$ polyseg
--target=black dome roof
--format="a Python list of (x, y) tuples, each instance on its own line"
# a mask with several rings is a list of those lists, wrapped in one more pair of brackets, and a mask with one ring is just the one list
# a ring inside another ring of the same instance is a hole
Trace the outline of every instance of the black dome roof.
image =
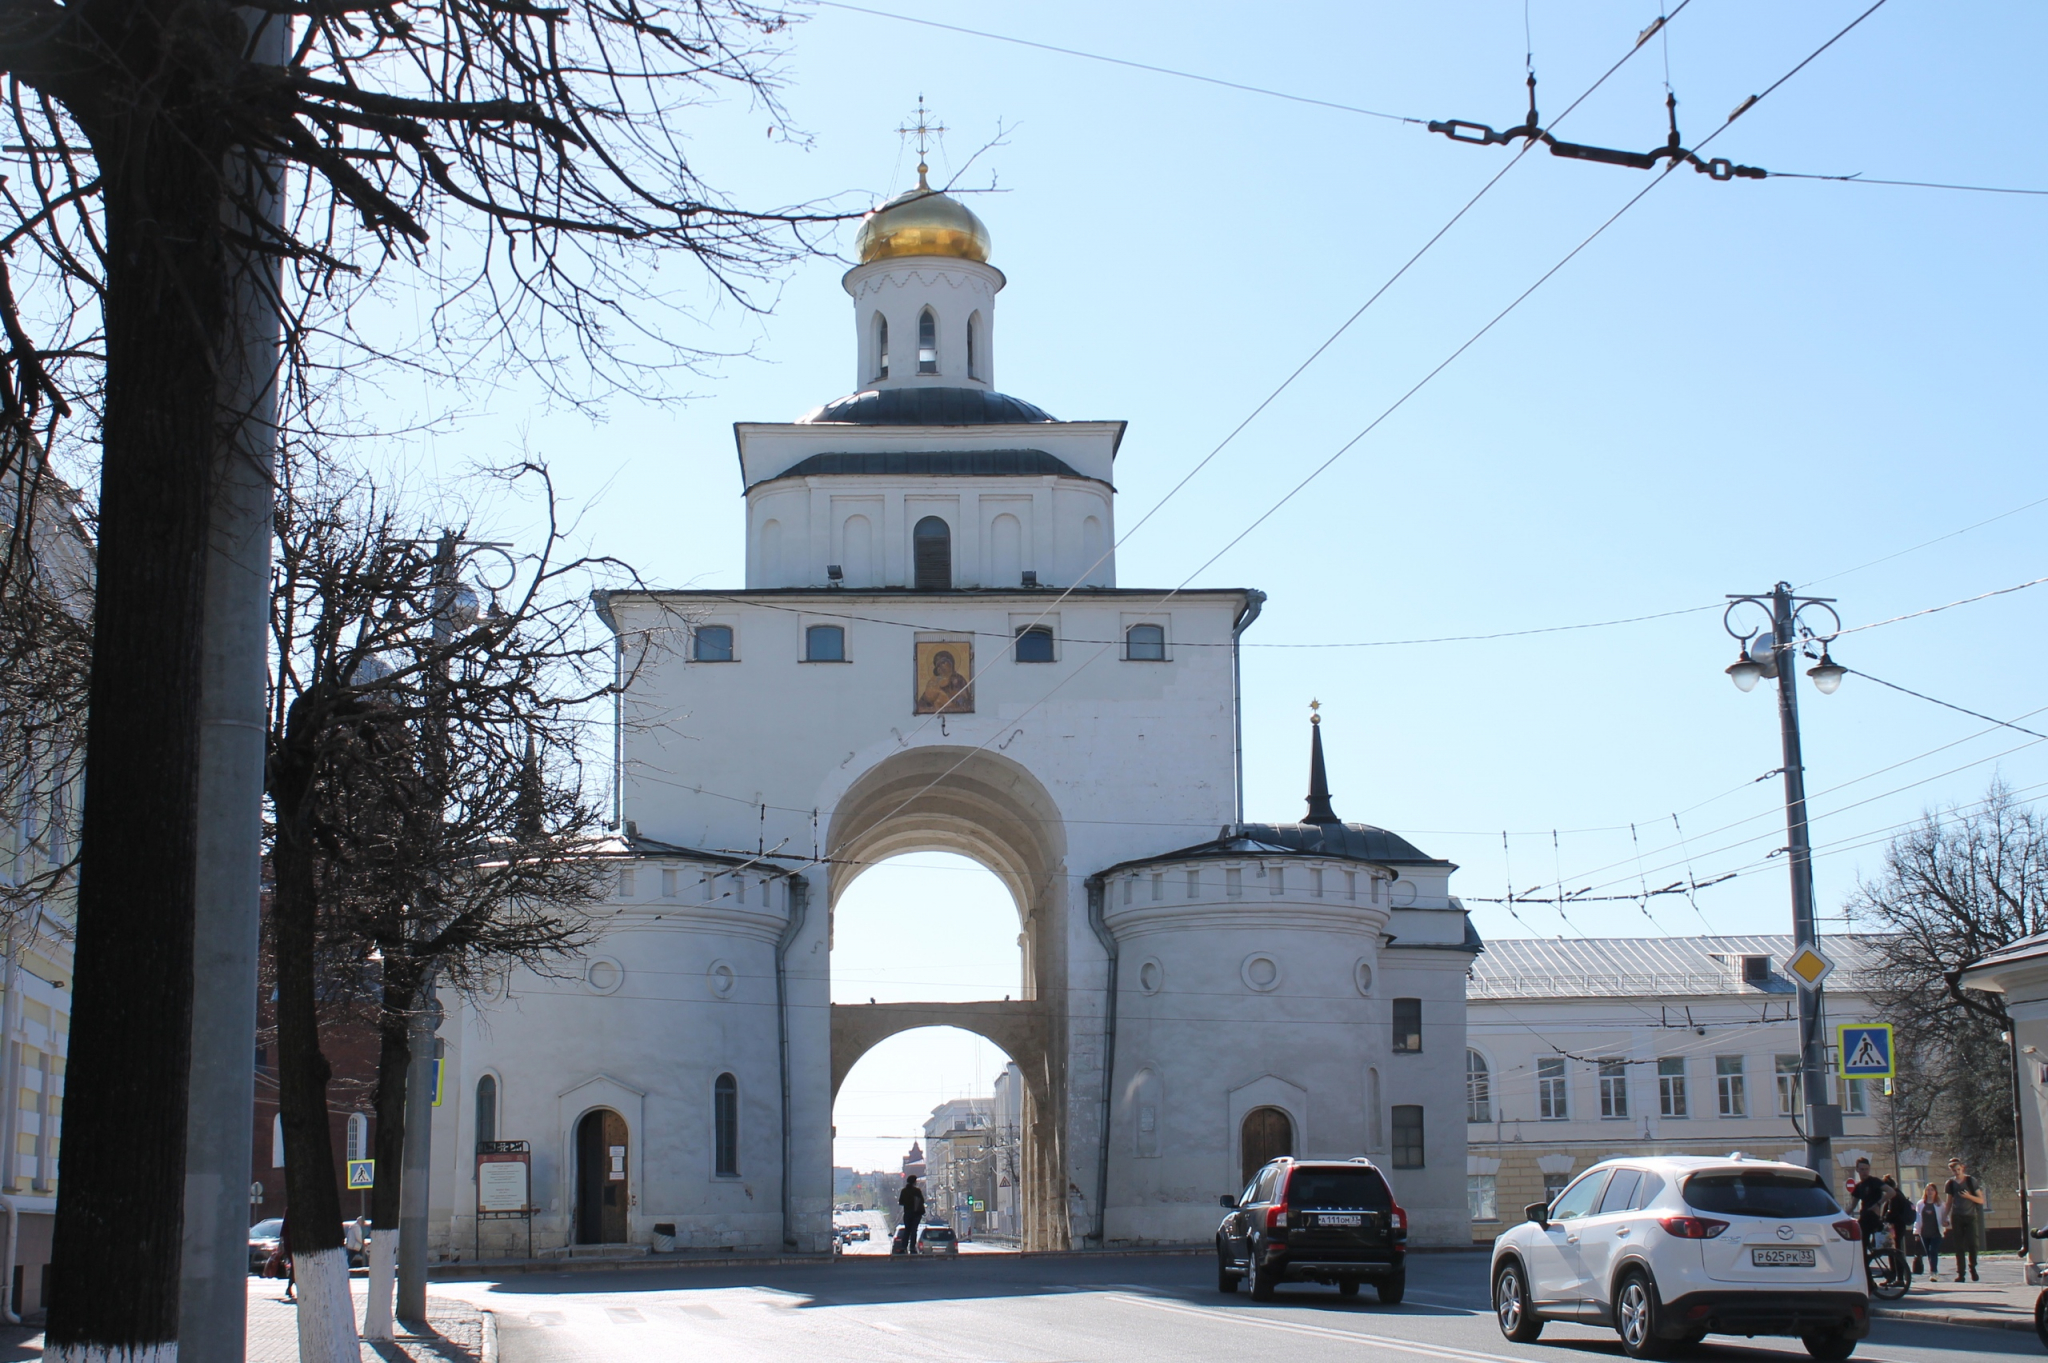
[(1047, 423), (1057, 420), (1037, 406), (1007, 395), (981, 389), (952, 387), (920, 387), (862, 391), (835, 399), (797, 418), (797, 424), (836, 424), (933, 426)]
[(1233, 831), (1241, 838), (1302, 853), (1390, 864), (1431, 864), (1438, 862), (1398, 835), (1380, 827), (1361, 823), (1321, 823), (1265, 824), (1238, 824)]

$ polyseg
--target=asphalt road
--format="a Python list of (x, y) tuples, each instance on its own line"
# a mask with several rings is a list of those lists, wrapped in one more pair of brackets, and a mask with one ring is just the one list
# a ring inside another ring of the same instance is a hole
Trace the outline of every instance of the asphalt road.
[[(661, 1363), (665, 1360), (831, 1363), (924, 1359), (937, 1363), (1141, 1363), (1283, 1357), (1292, 1363), (1355, 1362), (1365, 1350), (1392, 1363), (1581, 1363), (1625, 1358), (1612, 1331), (1552, 1324), (1538, 1345), (1503, 1341), (1487, 1311), (1483, 1254), (1414, 1255), (1405, 1304), (1393, 1309), (1377, 1305), (1369, 1288), (1353, 1303), (1318, 1285), (1287, 1286), (1268, 1304), (1216, 1292), (1213, 1259), (1188, 1256), (978, 1256), (912, 1261), (882, 1257), (798, 1266), (690, 1268), (528, 1275), (495, 1283), (435, 1283), (435, 1293), (464, 1297), (496, 1312), (502, 1363)], [(2031, 1334), (1878, 1321), (1854, 1357), (1867, 1363), (1956, 1363), (1995, 1356), (2043, 1357)], [(1713, 1338), (1692, 1357), (1699, 1363), (1788, 1363), (1809, 1358), (1798, 1341)]]

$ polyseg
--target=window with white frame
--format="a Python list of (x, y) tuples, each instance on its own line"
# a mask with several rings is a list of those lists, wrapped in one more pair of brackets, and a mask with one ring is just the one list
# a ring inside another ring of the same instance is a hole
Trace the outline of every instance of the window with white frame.
[(1660, 1113), (1665, 1118), (1686, 1119), (1689, 1115), (1686, 1068), (1686, 1060), (1682, 1057), (1659, 1059), (1658, 1074)]
[(1538, 1058), (1537, 1067), (1539, 1117), (1543, 1120), (1567, 1120), (1569, 1115), (1565, 1061), (1563, 1057)]
[(346, 1128), (346, 1159), (350, 1161), (369, 1159), (369, 1117), (363, 1112), (352, 1112), (348, 1118)]
[(1163, 626), (1151, 623), (1139, 623), (1129, 627), (1126, 632), (1126, 660), (1139, 661), (1166, 661), (1165, 631)]
[(1720, 1116), (1741, 1118), (1747, 1116), (1745, 1084), (1744, 1056), (1716, 1056), (1716, 1075), (1718, 1110)]
[(1489, 1067), (1483, 1055), (1475, 1049), (1468, 1048), (1466, 1060), (1467, 1121), (1477, 1123), (1492, 1122)]
[(1617, 1058), (1603, 1058), (1598, 1063), (1601, 1115), (1603, 1119), (1623, 1119), (1628, 1118), (1627, 1067), (1625, 1060)]
[(1476, 1222), (1495, 1222), (1499, 1220), (1497, 1186), (1497, 1176), (1493, 1174), (1467, 1174), (1468, 1207), (1470, 1219)]
[(1780, 1054), (1775, 1056), (1775, 1073), (1778, 1116), (1792, 1116), (1797, 1114), (1801, 1109), (1802, 1073), (1801, 1057), (1796, 1054)]
[(734, 662), (734, 632), (730, 625), (698, 625), (693, 633), (693, 660), (699, 662)]

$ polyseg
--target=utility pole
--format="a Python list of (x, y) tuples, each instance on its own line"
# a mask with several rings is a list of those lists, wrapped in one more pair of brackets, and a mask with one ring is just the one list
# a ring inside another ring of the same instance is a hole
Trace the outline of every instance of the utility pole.
[[(1801, 653), (1812, 641), (1822, 644), (1818, 664), (1808, 672), (1824, 695), (1834, 692), (1845, 672), (1828, 655), (1826, 645), (1841, 629), (1829, 599), (1796, 597), (1789, 582), (1779, 582), (1768, 595), (1732, 595), (1723, 626), (1743, 644), (1743, 653), (1726, 671), (1740, 689), (1747, 692), (1763, 677), (1777, 681), (1788, 842), (1787, 847), (1796, 963), (1808, 951), (1819, 957), (1806, 798), (1796, 691), (1797, 665)], [(1819, 976), (1799, 981), (1798, 1001), (1802, 1083), (1806, 1111), (1805, 1142), (1808, 1167), (1833, 1184), (1832, 1138), (1842, 1133), (1840, 1106), (1829, 1101), (1825, 1060), (1823, 992)], [(1729, 621), (1744, 604), (1769, 611), (1769, 630), (1739, 633)], [(1809, 607), (1825, 611), (1834, 624), (1831, 630), (1820, 636), (1798, 619)]]

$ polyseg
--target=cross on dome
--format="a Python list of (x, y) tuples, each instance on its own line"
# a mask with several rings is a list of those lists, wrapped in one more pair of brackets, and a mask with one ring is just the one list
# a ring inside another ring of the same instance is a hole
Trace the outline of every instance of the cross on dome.
[(926, 177), (929, 169), (927, 162), (930, 136), (934, 134), (943, 135), (948, 129), (942, 124), (929, 123), (930, 112), (926, 106), (921, 92), (918, 97), (915, 124), (897, 129), (900, 137), (916, 136), (919, 156), (918, 173), (920, 190), (930, 191)]

